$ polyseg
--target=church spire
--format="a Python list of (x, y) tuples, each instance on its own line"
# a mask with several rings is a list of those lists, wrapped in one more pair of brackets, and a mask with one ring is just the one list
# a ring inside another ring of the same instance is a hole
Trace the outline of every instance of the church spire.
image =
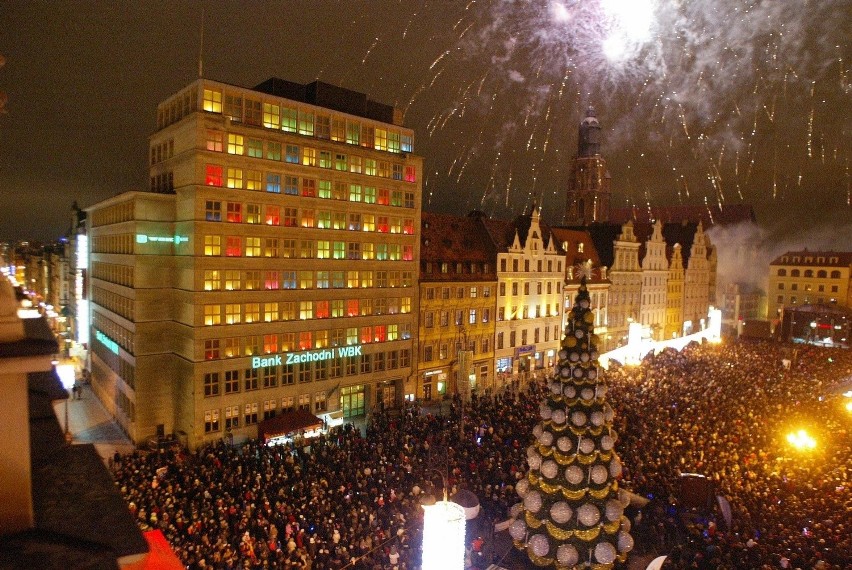
[(578, 149), (578, 157), (592, 157), (600, 155), (601, 127), (597, 118), (595, 109), (591, 105), (587, 108), (585, 117), (581, 123), (579, 128)]
[(590, 105), (585, 112), (585, 116), (579, 125), (578, 148), (577, 156), (573, 159), (567, 192), (565, 221), (566, 225), (586, 226), (595, 222), (606, 222), (608, 218), (610, 198), (610, 176), (606, 166), (606, 162), (600, 153), (601, 127), (594, 107)]

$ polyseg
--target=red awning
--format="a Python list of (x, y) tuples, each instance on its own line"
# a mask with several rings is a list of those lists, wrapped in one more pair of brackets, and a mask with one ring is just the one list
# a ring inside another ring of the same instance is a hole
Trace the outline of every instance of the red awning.
[(272, 438), (294, 434), (300, 431), (320, 428), (323, 424), (322, 420), (309, 412), (305, 410), (296, 410), (283, 413), (272, 418), (263, 421), (258, 424), (258, 437), (265, 442)]

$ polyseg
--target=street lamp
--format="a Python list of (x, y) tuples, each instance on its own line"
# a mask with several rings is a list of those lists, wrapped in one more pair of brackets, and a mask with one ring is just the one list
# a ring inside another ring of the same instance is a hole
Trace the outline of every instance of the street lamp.
[(448, 494), (446, 477), (440, 471), (434, 470), (441, 475), (443, 483), (443, 501), (436, 501), (433, 495), (425, 496), (421, 501), (421, 505), (424, 510), (424, 523), (422, 553), (422, 570), (463, 570), (465, 554), (465, 512), (462, 506), (448, 500)]

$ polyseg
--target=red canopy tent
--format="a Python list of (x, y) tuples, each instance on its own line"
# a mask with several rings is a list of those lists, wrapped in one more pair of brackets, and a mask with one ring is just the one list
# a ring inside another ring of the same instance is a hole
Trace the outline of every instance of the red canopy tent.
[(142, 533), (149, 546), (149, 552), (147, 556), (138, 562), (123, 566), (124, 570), (183, 570), (184, 566), (172, 549), (168, 542), (160, 530), (153, 530)]
[(319, 418), (307, 411), (299, 410), (289, 411), (263, 421), (258, 424), (258, 436), (264, 443), (273, 438), (295, 434), (301, 431), (308, 430), (317, 429), (323, 426), (323, 421)]

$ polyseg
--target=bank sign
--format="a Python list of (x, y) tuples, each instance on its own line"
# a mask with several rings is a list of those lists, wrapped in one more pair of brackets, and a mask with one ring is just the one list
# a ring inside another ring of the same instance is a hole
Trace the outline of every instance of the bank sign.
[(296, 364), (323, 361), (336, 358), (362, 356), (362, 345), (351, 346), (294, 353), (287, 353), (272, 355), (264, 357), (252, 357), (251, 363), (252, 369), (256, 368)]

